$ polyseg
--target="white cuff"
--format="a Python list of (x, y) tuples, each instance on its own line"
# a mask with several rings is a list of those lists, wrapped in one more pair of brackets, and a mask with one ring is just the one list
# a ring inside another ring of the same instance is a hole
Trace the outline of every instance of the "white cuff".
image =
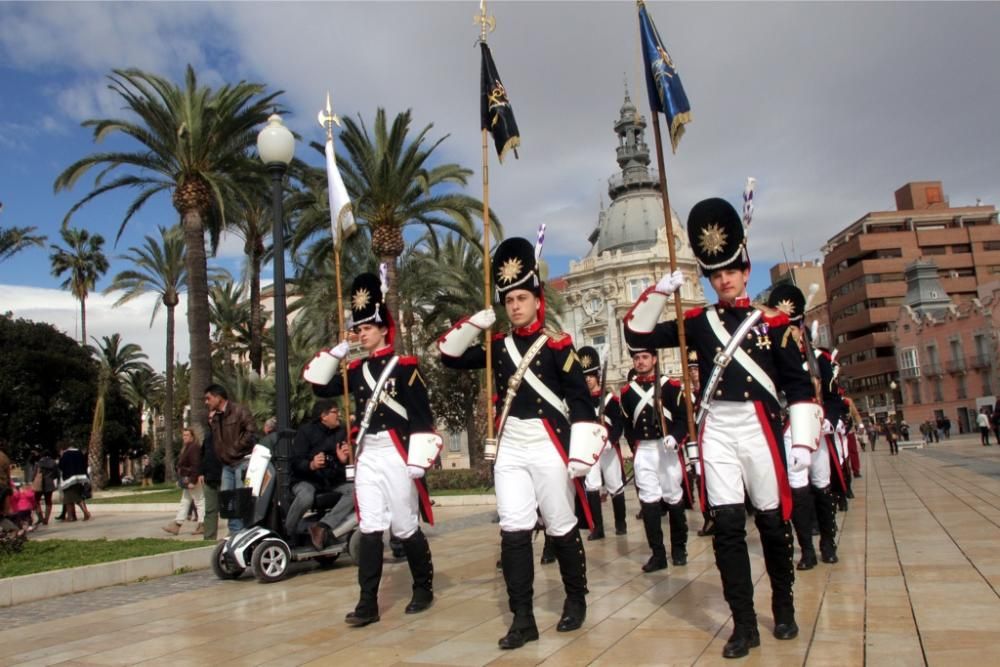
[(657, 291), (651, 287), (642, 294), (626, 316), (625, 321), (626, 327), (633, 332), (642, 334), (653, 332), (663, 309), (668, 300), (668, 296)]
[(440, 354), (455, 358), (459, 357), (481, 337), (483, 330), (478, 327), (465, 318), (439, 338), (437, 343)]
[(308, 362), (304, 368), (302, 374), (303, 379), (312, 384), (319, 385), (326, 385), (336, 374), (339, 368), (340, 360), (331, 353), (330, 349), (323, 349), (316, 353), (313, 359)]
[(823, 415), (821, 406), (811, 402), (792, 403), (788, 408), (792, 446), (805, 447), (811, 451), (818, 449)]

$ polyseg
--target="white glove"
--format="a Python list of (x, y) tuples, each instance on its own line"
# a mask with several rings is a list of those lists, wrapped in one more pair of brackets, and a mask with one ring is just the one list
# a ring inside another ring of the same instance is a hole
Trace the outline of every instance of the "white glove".
[(670, 435), (663, 439), (663, 444), (666, 451), (671, 452), (676, 452), (678, 447), (678, 443), (674, 437)]
[(664, 276), (657, 284), (655, 290), (666, 295), (671, 295), (679, 289), (686, 281), (684, 273), (679, 269)]
[(578, 461), (573, 460), (568, 463), (568, 471), (571, 479), (583, 477), (587, 475), (591, 468), (591, 466)]
[(491, 308), (480, 311), (471, 316), (468, 321), (475, 326), (484, 330), (490, 328), (495, 323), (496, 319), (495, 311)]
[(350, 347), (348, 341), (342, 341), (332, 348), (330, 350), (330, 354), (339, 360), (343, 360), (347, 356)]
[(419, 466), (407, 465), (406, 470), (409, 478), (414, 480), (422, 478), (425, 476), (425, 470)]
[(806, 447), (793, 446), (791, 449), (791, 457), (789, 463), (789, 471), (793, 473), (803, 472), (809, 468), (811, 461), (811, 453)]
[(839, 434), (846, 434), (847, 431), (845, 423), (841, 420), (838, 420), (836, 431)]
[(831, 423), (828, 419), (824, 418), (822, 424), (822, 433), (826, 435), (833, 433), (833, 427)]

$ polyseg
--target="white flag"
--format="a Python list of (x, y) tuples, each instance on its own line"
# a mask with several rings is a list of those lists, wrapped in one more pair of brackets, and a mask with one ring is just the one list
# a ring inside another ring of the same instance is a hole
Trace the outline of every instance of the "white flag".
[(328, 181), (328, 195), (333, 238), (338, 245), (341, 240), (348, 238), (355, 229), (355, 223), (352, 205), (337, 165), (334, 150), (332, 139), (328, 139), (325, 146), (326, 166)]

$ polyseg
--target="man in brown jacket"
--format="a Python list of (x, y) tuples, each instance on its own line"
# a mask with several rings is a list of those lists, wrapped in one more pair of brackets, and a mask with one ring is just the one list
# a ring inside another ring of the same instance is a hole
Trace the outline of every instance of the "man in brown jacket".
[[(244, 457), (250, 454), (255, 443), (256, 432), (254, 418), (247, 407), (228, 400), (228, 394), (224, 387), (214, 384), (206, 388), (204, 396), (205, 403), (211, 413), (210, 422), (215, 453), (223, 465), (220, 492), (240, 487), (247, 468), (247, 462)], [(228, 519), (229, 534), (234, 534), (244, 527), (241, 519)]]

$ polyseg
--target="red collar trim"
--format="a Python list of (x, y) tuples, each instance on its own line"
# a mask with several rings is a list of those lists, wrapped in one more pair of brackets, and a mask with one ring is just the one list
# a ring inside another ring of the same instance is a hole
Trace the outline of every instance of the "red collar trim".
[(394, 349), (392, 345), (388, 345), (375, 351), (370, 354), (368, 358), (376, 358), (390, 355), (394, 353)]
[(717, 307), (740, 308), (747, 308), (751, 307), (751, 300), (747, 297), (741, 297), (731, 302), (721, 301), (718, 302)]
[(529, 336), (538, 332), (542, 327), (542, 321), (538, 318), (535, 322), (525, 327), (519, 327), (514, 329), (513, 334), (520, 336)]
[(649, 383), (653, 382), (655, 378), (655, 374), (650, 374), (648, 375), (644, 375), (640, 376), (638, 375), (633, 379), (637, 382), (642, 383)]

